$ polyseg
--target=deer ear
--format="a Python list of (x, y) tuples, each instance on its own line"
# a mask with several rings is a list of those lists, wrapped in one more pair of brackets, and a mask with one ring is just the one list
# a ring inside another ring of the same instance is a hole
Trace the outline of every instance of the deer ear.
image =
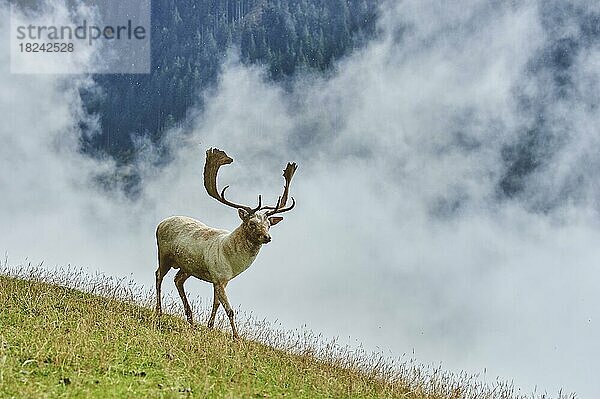
[(238, 214), (239, 216), (243, 221), (246, 220), (249, 215), (249, 212), (244, 209), (240, 208), (238, 208)]
[(275, 225), (284, 219), (282, 218), (284, 217), (275, 216), (273, 217), (269, 217), (269, 219), (268, 219), (271, 226)]

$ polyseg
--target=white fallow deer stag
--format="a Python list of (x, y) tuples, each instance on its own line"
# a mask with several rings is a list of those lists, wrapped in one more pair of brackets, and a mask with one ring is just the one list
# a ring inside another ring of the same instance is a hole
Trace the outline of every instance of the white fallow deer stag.
[(226, 185), (220, 192), (217, 188), (217, 175), (220, 167), (234, 161), (223, 151), (211, 148), (206, 153), (206, 160), (204, 168), (204, 185), (209, 195), (223, 204), (237, 209), (241, 224), (232, 232), (207, 226), (198, 220), (183, 216), (173, 216), (162, 221), (158, 226), (156, 232), (158, 251), (158, 267), (156, 274), (157, 315), (161, 315), (161, 282), (171, 268), (178, 269), (174, 281), (182, 301), (188, 322), (193, 325), (192, 312), (184, 290), (184, 282), (191, 276), (213, 284), (214, 290), (212, 310), (208, 323), (209, 328), (213, 327), (219, 304), (225, 309), (230, 322), (234, 338), (238, 337), (234, 319), (234, 314), (225, 291), (228, 282), (248, 268), (256, 258), (262, 245), (271, 242), (269, 228), (284, 219), (275, 215), (291, 210), (295, 205), (295, 199), (291, 197), (291, 205), (286, 206), (290, 184), (297, 167), (296, 163), (288, 163), (283, 174), (285, 181), (284, 189), (275, 206), (262, 206), (260, 194), (258, 198), (258, 205), (254, 208), (234, 203), (225, 198)]

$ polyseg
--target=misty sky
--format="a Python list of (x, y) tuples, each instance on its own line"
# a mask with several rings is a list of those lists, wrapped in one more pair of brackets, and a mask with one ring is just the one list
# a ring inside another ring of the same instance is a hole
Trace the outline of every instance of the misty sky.
[[(216, 89), (205, 94), (205, 109), (190, 113), (191, 132), (171, 131), (165, 141), (175, 156), (170, 164), (156, 168), (157, 149), (140, 139), (140, 154), (132, 168), (142, 176), (141, 195), (134, 200), (117, 191), (104, 192), (93, 184), (93, 177), (116, 167), (109, 161), (92, 160), (78, 153), (78, 122), (85, 118), (77, 90), (94, 84), (86, 76), (10, 75), (8, 40), (0, 43), (0, 251), (8, 253), (10, 264), (43, 261), (46, 267), (71, 264), (117, 276), (129, 275), (151, 288), (156, 262), (154, 230), (162, 218), (175, 214), (193, 216), (208, 224), (231, 229), (239, 223), (236, 212), (207, 197), (201, 182), (204, 151), (212, 145), (225, 150), (236, 161), (221, 171), (220, 184), (230, 184), (229, 197), (253, 204), (258, 193), (274, 201), (282, 188), (281, 170), (289, 160), (300, 164), (291, 191), (298, 204), (272, 231), (273, 242), (264, 248), (253, 266), (227, 286), (231, 304), (292, 329), (303, 325), (326, 336), (399, 355), (412, 352), (419, 362), (440, 364), (450, 371), (486, 372), (489, 381), (500, 375), (527, 391), (575, 391), (583, 398), (599, 396), (600, 344), (600, 250), (599, 195), (600, 149), (598, 94), (600, 79), (600, 46), (583, 21), (599, 24), (600, 6), (593, 1), (508, 3), (466, 0), (442, 8), (436, 1), (415, 1), (383, 6), (377, 39), (338, 62), (333, 76), (298, 75), (290, 90), (269, 82), (263, 68), (240, 65), (234, 48), (225, 63)], [(499, 192), (507, 176), (509, 149), (527, 147), (539, 167), (519, 180), (520, 190), (510, 197)], [(567, 68), (552, 67), (555, 46), (573, 42)], [(189, 279), (186, 290), (210, 302), (213, 289), (207, 284)], [(8, 37), (6, 2), (0, 1), (0, 35)], [(545, 134), (527, 142), (527, 132), (544, 130)], [(172, 272), (163, 284), (172, 293)]]

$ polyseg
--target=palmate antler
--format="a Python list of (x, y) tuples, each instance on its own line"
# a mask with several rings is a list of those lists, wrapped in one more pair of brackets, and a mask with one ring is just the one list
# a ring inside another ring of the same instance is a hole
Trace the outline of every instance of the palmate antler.
[(261, 209), (261, 195), (258, 196), (258, 206), (254, 208), (247, 206), (234, 203), (225, 198), (225, 192), (229, 185), (225, 186), (219, 194), (217, 186), (217, 175), (220, 167), (224, 165), (233, 163), (233, 159), (227, 155), (224, 151), (214, 148), (210, 148), (206, 153), (206, 160), (204, 168), (204, 185), (208, 194), (220, 202), (228, 206), (238, 209), (240, 208), (246, 210), (250, 215)]
[(276, 206), (262, 206), (262, 198), (260, 194), (258, 197), (258, 205), (254, 209), (247, 206), (234, 203), (225, 198), (225, 191), (230, 186), (225, 186), (219, 194), (217, 186), (217, 176), (220, 167), (232, 163), (234, 160), (223, 151), (215, 148), (212, 148), (206, 151), (206, 162), (204, 168), (204, 184), (208, 194), (222, 203), (231, 207), (245, 209), (249, 214), (253, 214), (258, 211), (267, 209), (266, 215), (269, 216), (279, 213), (287, 212), (295, 207), (295, 199), (291, 197), (292, 203), (289, 207), (285, 207), (289, 193), (289, 187), (293, 176), (297, 168), (297, 163), (288, 163), (283, 172), (285, 182), (283, 194), (279, 197)]
[(272, 209), (265, 214), (269, 216), (279, 213), (286, 212), (294, 208), (295, 204), (295, 199), (291, 196), (292, 203), (288, 208), (284, 208), (287, 202), (289, 191), (289, 187), (293, 176), (297, 168), (297, 163), (288, 163), (286, 167), (283, 172), (283, 176), (285, 180), (284, 190), (282, 195), (279, 198), (275, 207), (266, 206), (261, 209)]

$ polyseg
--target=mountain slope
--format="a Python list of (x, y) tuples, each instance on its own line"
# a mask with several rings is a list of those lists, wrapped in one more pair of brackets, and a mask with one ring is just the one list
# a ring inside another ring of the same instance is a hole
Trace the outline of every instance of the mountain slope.
[(190, 0), (157, 0), (152, 2), (151, 62), (152, 68), (149, 74), (106, 74), (94, 75), (95, 85), (81, 94), (87, 113), (97, 116), (100, 129), (93, 123), (79, 126), (87, 133), (82, 137), (84, 149), (90, 153), (107, 153), (126, 163), (134, 155), (136, 138), (144, 137), (158, 143), (166, 130), (185, 123), (185, 117), (190, 108), (203, 106), (203, 91), (214, 86), (228, 51), (233, 50), (244, 64), (264, 65), (271, 80), (282, 81), (301, 71), (324, 72), (330, 70), (334, 62), (361, 46), (374, 36), (378, 10), (377, 2), (362, 0), (242, 0), (231, 1), (209, 0), (202, 2)]
[[(238, 316), (241, 334), (255, 339), (231, 340), (228, 330), (209, 330), (201, 326), (193, 329), (180, 317), (165, 315), (157, 320), (151, 307), (152, 293), (141, 294), (139, 288), (107, 277), (86, 275), (80, 271), (50, 271), (39, 268), (8, 269), (5, 264), (0, 277), (0, 397), (31, 398), (103, 398), (156, 397), (160, 398), (205, 397), (251, 398), (262, 397), (325, 398), (363, 397), (368, 398), (522, 398), (511, 385), (499, 383), (492, 387), (481, 384), (475, 377), (462, 374), (458, 376), (411, 362), (392, 365), (380, 356), (370, 356), (329, 344), (319, 346), (310, 335), (298, 334), (295, 339), (264, 324)], [(165, 304), (174, 310), (175, 302)], [(85, 292), (64, 286), (83, 288)]]
[(1, 354), (0, 397), (129, 397), (262, 397), (287, 396), (311, 398), (326, 397), (388, 397), (398, 388), (353, 371), (317, 361), (314, 357), (293, 355), (248, 340), (232, 341), (228, 334), (199, 327), (193, 331), (180, 317), (164, 316), (158, 323), (150, 309), (114, 299), (95, 296), (75, 290), (43, 283), (4, 277), (0, 277), (0, 330), (2, 345)]

